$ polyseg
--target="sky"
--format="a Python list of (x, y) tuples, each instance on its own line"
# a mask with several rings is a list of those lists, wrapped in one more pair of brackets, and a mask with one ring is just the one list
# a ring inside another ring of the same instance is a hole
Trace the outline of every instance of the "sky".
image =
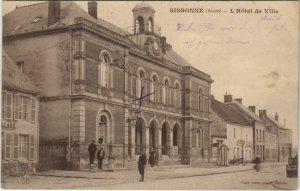
[[(176, 2), (172, 1), (160, 2), (148, 2), (155, 10), (154, 24), (160, 26), (162, 35), (167, 37), (167, 42), (182, 56), (196, 68), (210, 75), (214, 81), (211, 87), (211, 92), (219, 101), (223, 101), (223, 97), (226, 92), (232, 94), (234, 98), (242, 98), (244, 106), (255, 105), (257, 115), (259, 110), (266, 109), (268, 114), (274, 117), (276, 111), (279, 116), (279, 120), (283, 125), (285, 120), (286, 128), (292, 129), (293, 146), (298, 145), (298, 54), (299, 6), (297, 1), (280, 1), (232, 2), (228, 1), (218, 2), (205, 2), (201, 1), (195, 2)], [(103, 19), (121, 28), (126, 28), (133, 25), (133, 17), (132, 10), (138, 2), (112, 2), (104, 1), (98, 3), (98, 17)], [(17, 6), (21, 6), (34, 3), (21, 1), (3, 2), (3, 14), (10, 12)], [(181, 13), (170, 12), (170, 8), (202, 8), (205, 13), (193, 13), (189, 12)], [(87, 11), (87, 1), (77, 1), (78, 5)], [(236, 13), (237, 9), (245, 13)], [(270, 12), (265, 13), (266, 9)]]

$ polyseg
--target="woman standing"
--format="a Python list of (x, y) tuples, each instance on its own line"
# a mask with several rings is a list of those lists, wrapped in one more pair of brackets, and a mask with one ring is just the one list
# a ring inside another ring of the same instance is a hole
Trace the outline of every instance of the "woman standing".
[(149, 153), (149, 158), (148, 162), (151, 166), (152, 168), (155, 164), (155, 153), (156, 153), (153, 147), (152, 147)]

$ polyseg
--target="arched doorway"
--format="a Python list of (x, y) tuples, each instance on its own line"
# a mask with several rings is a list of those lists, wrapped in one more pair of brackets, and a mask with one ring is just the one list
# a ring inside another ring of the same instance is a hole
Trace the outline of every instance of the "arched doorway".
[(171, 137), (170, 130), (170, 125), (166, 122), (164, 122), (162, 126), (162, 142), (161, 140), (162, 146), (162, 155), (168, 155), (168, 151), (171, 145), (170, 144), (170, 135)]
[(179, 153), (182, 148), (182, 132), (180, 126), (176, 123), (173, 128), (173, 145), (174, 153), (172, 154), (177, 155), (179, 154)]
[(145, 149), (146, 143), (146, 129), (145, 122), (143, 118), (139, 117), (136, 122), (135, 131), (135, 143), (136, 147), (135, 154), (139, 154), (139, 153), (141, 149)]
[(152, 120), (149, 127), (149, 145), (150, 149), (152, 147), (156, 149), (158, 148), (158, 131), (159, 131), (157, 122), (154, 120)]
[(97, 122), (96, 134), (95, 139), (96, 137), (96, 142), (100, 144), (106, 144), (113, 143), (113, 131), (112, 127), (113, 127), (110, 113), (108, 111), (104, 110), (102, 110), (102, 111), (98, 113), (98, 116), (96, 120)]

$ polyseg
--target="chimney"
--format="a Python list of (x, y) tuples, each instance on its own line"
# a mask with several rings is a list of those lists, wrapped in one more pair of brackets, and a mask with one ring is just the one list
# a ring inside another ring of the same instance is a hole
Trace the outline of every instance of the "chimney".
[(248, 106), (249, 110), (253, 112), (254, 113), (255, 113), (256, 107), (254, 106)]
[(242, 104), (242, 98), (236, 98), (238, 99), (234, 99), (237, 101)]
[(166, 41), (166, 37), (161, 37), (161, 41), (162, 51), (165, 55), (166, 52), (167, 45)]
[(277, 122), (279, 117), (277, 113), (277, 111), (275, 115), (275, 119)]
[(97, 19), (97, 2), (95, 1), (92, 1), (88, 2), (88, 13), (93, 17), (96, 19)]
[(225, 96), (224, 94), (224, 103), (231, 102), (232, 100), (232, 95), (228, 94), (227, 96), (227, 91)]
[(262, 120), (263, 117), (266, 117), (267, 113), (266, 110), (259, 110), (259, 116)]
[(54, 1), (50, 0), (48, 3), (48, 26), (52, 25), (56, 23), (60, 20), (60, 3), (61, 5), (60, 1)]

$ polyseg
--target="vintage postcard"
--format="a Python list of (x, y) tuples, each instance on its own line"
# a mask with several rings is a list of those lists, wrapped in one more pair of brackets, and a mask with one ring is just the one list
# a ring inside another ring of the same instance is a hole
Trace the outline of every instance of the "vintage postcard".
[(83, 189), (172, 190), (176, 189), (191, 190), (298, 190), (298, 115), (299, 1), (92, 1), (2, 1), (2, 57), (1, 172), (1, 187), (5, 189)]

